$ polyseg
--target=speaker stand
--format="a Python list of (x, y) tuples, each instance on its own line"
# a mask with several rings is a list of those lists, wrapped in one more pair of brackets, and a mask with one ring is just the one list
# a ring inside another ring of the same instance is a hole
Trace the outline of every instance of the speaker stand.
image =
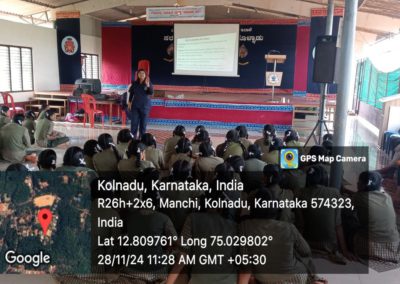
[[(326, 123), (325, 114), (326, 103), (326, 99), (328, 84), (324, 83), (320, 85), (321, 87), (321, 95), (320, 104), (319, 115), (318, 120), (312, 131), (308, 137), (305, 143), (304, 147), (306, 147), (308, 144), (311, 138), (313, 138), (316, 145), (321, 145), (323, 133), (323, 127), (328, 135), (330, 133)], [(317, 141), (317, 137), (318, 135), (318, 139)]]

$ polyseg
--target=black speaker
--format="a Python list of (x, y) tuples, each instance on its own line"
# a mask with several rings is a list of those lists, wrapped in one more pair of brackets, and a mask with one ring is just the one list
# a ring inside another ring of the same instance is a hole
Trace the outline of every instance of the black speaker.
[(316, 83), (333, 83), (335, 78), (335, 72), (336, 50), (337, 50), (336, 45), (336, 40), (337, 40), (336, 36), (318, 36), (317, 41), (315, 47), (314, 66), (313, 71), (313, 81)]

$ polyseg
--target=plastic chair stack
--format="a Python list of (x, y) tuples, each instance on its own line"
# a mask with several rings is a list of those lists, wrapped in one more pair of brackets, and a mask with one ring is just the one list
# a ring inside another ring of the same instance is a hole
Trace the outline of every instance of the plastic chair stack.
[(85, 112), (83, 123), (85, 128), (86, 126), (86, 119), (87, 115), (89, 118), (90, 128), (94, 128), (95, 117), (96, 115), (100, 115), (102, 119), (102, 127), (104, 127), (104, 115), (103, 111), (97, 109), (96, 105), (96, 101), (93, 96), (86, 94), (82, 94), (81, 97), (83, 101), (83, 108)]

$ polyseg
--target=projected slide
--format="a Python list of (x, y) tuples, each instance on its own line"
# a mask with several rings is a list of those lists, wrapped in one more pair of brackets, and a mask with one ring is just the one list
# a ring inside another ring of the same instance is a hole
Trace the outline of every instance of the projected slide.
[(237, 76), (238, 62), (238, 25), (226, 24), (176, 24), (174, 32), (175, 40), (175, 70), (174, 74), (181, 75), (216, 76)]
[(229, 34), (215, 35), (209, 36), (188, 38), (178, 39), (177, 63), (176, 70), (177, 72), (182, 71), (188, 71), (192, 70), (197, 71), (201, 71), (232, 72), (234, 62), (232, 59), (235, 55), (235, 46), (231, 43), (235, 43), (236, 34), (232, 33)]

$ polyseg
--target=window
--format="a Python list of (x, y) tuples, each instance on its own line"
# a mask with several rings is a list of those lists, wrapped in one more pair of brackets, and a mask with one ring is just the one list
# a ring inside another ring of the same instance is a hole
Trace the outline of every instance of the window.
[(82, 57), (82, 78), (91, 79), (99, 79), (99, 61), (98, 56), (99, 55), (82, 53), (81, 55)]
[(0, 91), (12, 92), (25, 91), (33, 91), (33, 74), (32, 53), (32, 49), (33, 48), (2, 45), (0, 45)]

